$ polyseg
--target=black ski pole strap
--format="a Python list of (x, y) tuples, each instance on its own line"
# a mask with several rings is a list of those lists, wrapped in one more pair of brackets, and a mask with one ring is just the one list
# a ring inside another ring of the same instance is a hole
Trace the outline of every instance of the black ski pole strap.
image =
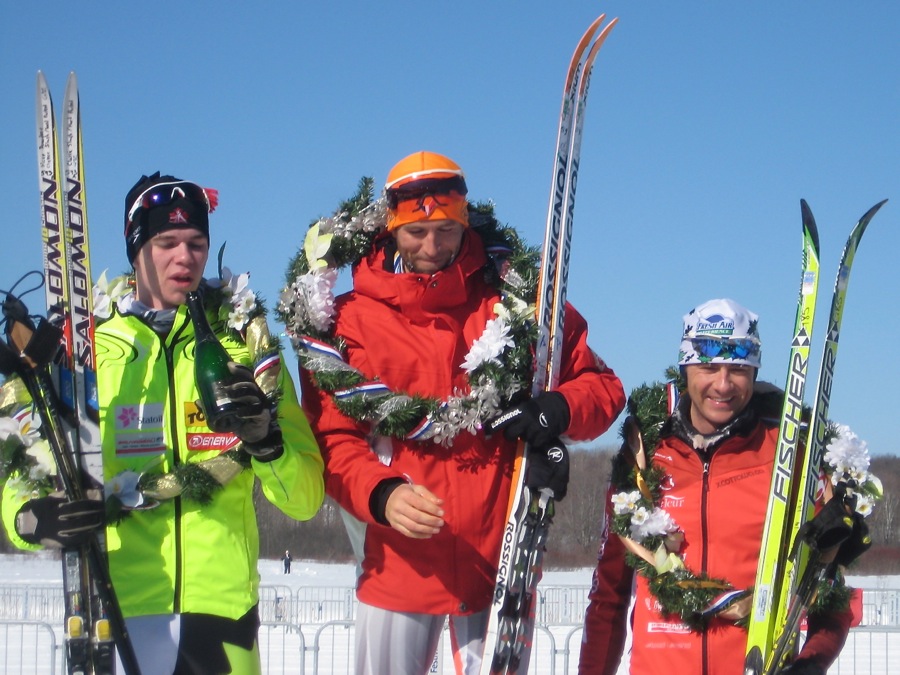
[(11, 341), (15, 347), (19, 349), (23, 360), (32, 368), (39, 368), (49, 364), (54, 358), (59, 350), (63, 334), (63, 330), (44, 319), (40, 319), (35, 329), (27, 324), (19, 321), (14, 321), (8, 329)]
[(18, 372), (22, 365), (19, 355), (7, 344), (5, 340), (0, 339), (0, 374), (7, 377)]

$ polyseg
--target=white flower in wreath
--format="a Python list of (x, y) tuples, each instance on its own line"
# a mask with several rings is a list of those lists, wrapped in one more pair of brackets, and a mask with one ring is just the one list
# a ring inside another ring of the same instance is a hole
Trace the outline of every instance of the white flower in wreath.
[(47, 441), (43, 439), (39, 439), (27, 448), (26, 453), (33, 461), (29, 469), (29, 478), (33, 481), (38, 482), (50, 476), (56, 476), (56, 463), (51, 449)]
[(319, 268), (297, 279), (304, 299), (307, 317), (311, 325), (318, 331), (325, 332), (331, 327), (334, 315), (334, 289), (338, 276), (338, 271), (333, 268)]
[(5, 441), (11, 436), (17, 438), (26, 449), (41, 439), (40, 433), (41, 421), (39, 416), (35, 416), (30, 409), (17, 413), (15, 417), (10, 417), (0, 418), (0, 441)]
[(527, 303), (523, 300), (511, 294), (505, 297), (504, 302), (495, 304), (493, 309), (498, 318), (500, 318), (510, 324), (518, 323), (528, 320), (533, 319), (535, 311), (535, 305)]
[(145, 503), (145, 498), (139, 487), (141, 474), (131, 471), (126, 470), (111, 478), (104, 486), (104, 492), (108, 497), (113, 496), (117, 498), (125, 508), (134, 509), (138, 508)]
[(837, 434), (827, 447), (824, 459), (832, 468), (831, 481), (835, 485), (842, 480), (852, 479), (857, 482), (857, 487), (863, 489), (871, 495), (877, 498), (883, 494), (883, 488), (880, 480), (873, 474), (869, 473), (870, 459), (866, 441), (861, 440), (847, 425), (836, 425)]
[(114, 303), (115, 303), (130, 292), (127, 276), (118, 276), (109, 281), (106, 276), (107, 270), (104, 270), (94, 284), (92, 291), (94, 316), (100, 319), (106, 319), (111, 316)]
[(613, 505), (615, 514), (620, 515), (634, 512), (637, 508), (637, 504), (641, 497), (640, 492), (636, 490), (629, 492), (619, 492), (614, 494), (611, 498)]
[(500, 356), (504, 350), (514, 346), (514, 340), (509, 336), (510, 326), (506, 321), (499, 317), (487, 321), (484, 332), (473, 344), (461, 367), (470, 373), (485, 363), (489, 362), (500, 365)]
[(664, 536), (677, 530), (677, 526), (666, 510), (655, 508), (649, 510), (644, 507), (638, 507), (632, 516), (630, 527), (631, 538), (639, 544), (648, 538)]
[(227, 326), (240, 332), (249, 321), (249, 315), (257, 306), (255, 294), (249, 287), (249, 273), (234, 275), (228, 267), (223, 267), (221, 278), (221, 289), (232, 305), (230, 310), (224, 304), (220, 311), (220, 315), (223, 319), (227, 315)]
[(874, 500), (865, 494), (856, 494), (857, 499), (855, 511), (865, 518), (872, 514), (874, 507)]

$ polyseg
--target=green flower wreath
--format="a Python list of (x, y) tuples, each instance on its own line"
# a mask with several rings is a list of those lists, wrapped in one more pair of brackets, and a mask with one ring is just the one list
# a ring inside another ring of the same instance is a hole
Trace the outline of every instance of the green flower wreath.
[[(669, 384), (661, 382), (641, 385), (633, 390), (628, 401), (628, 416), (620, 431), (624, 444), (613, 460), (610, 500), (614, 502), (614, 512), (610, 525), (611, 531), (621, 537), (626, 546), (626, 563), (647, 579), (650, 592), (659, 604), (663, 615), (676, 616), (693, 631), (704, 631), (713, 616), (735, 602), (752, 594), (752, 588), (737, 592), (727, 580), (711, 577), (705, 573), (697, 574), (688, 568), (678, 554), (683, 538), (675, 523), (659, 506), (662, 495), (662, 485), (670, 481), (667, 474), (653, 462), (654, 453), (660, 438), (660, 431), (668, 416), (669, 387), (673, 386), (680, 392), (684, 391), (685, 383), (678, 368), (672, 366), (665, 372)], [(836, 582), (822, 581), (810, 613), (848, 608), (851, 592), (839, 570)], [(727, 601), (711, 610), (711, 605), (725, 593), (729, 593)], [(635, 446), (643, 451), (641, 459), (636, 459)], [(835, 436), (831, 426), (826, 445)], [(746, 627), (747, 618), (735, 622)]]

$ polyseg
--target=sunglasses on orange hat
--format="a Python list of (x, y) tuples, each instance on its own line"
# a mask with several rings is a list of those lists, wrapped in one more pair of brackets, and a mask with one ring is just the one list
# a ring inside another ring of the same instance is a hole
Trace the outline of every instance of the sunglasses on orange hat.
[(467, 187), (463, 176), (453, 176), (438, 178), (425, 178), (408, 182), (396, 187), (392, 187), (386, 190), (387, 207), (392, 210), (396, 210), (399, 203), (414, 200), (418, 201), (427, 196), (440, 195), (449, 195), (455, 192), (460, 196), (465, 196), (467, 192)]

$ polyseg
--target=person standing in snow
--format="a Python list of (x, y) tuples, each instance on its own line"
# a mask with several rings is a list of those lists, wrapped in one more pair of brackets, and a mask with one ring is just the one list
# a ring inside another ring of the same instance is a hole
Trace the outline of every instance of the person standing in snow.
[[(626, 444), (617, 460), (622, 476), (629, 476), (649, 457), (649, 466), (643, 475), (655, 476), (659, 496), (656, 536), (661, 537), (671, 560), (674, 555), (694, 576), (694, 580), (680, 581), (665, 593), (626, 562), (626, 552), (640, 565), (657, 558), (640, 544), (641, 526), (633, 516), (624, 536), (611, 532), (615, 519), (636, 511), (632, 506), (648, 485), (614, 486), (610, 488), (598, 563), (595, 569), (585, 619), (579, 666), (579, 675), (613, 675), (618, 672), (626, 638), (626, 626), (630, 624), (634, 637), (626, 661), (630, 675), (650, 675), (664, 671), (673, 675), (733, 675), (743, 672), (747, 630), (735, 623), (749, 615), (749, 593), (729, 597), (732, 601), (713, 606), (714, 597), (732, 589), (749, 589), (754, 585), (775, 456), (782, 395), (774, 386), (756, 382), (762, 354), (757, 315), (729, 299), (713, 299), (685, 314), (678, 364), (687, 387), (661, 428), (657, 445), (647, 450), (626, 432)], [(795, 661), (783, 672), (795, 675), (823, 675), (839, 653), (848, 633), (851, 617), (849, 609), (810, 612), (806, 641)], [(853, 514), (853, 530), (841, 531), (837, 559), (846, 565), (868, 547), (860, 514)], [(717, 588), (703, 607), (686, 607), (693, 595), (711, 587)], [(654, 583), (674, 578), (672, 574), (656, 569)], [(839, 520), (845, 515), (840, 499), (831, 501)], [(640, 516), (648, 526), (647, 507)], [(820, 515), (835, 515), (831, 506)], [(646, 420), (634, 427), (647, 430)]]
[[(264, 496), (286, 514), (302, 521), (313, 517), (324, 500), (323, 464), (319, 449), (261, 314), (233, 326), (239, 315), (222, 283), (202, 279), (209, 252), (209, 214), (217, 204), (217, 191), (158, 172), (141, 178), (129, 191), (125, 200), (124, 234), (128, 260), (133, 268), (133, 287), (122, 284), (123, 293), (110, 302), (109, 313), (96, 327), (98, 393), (104, 469), (107, 483), (123, 485), (130, 474), (149, 482), (118, 494), (118, 507), (131, 507), (105, 529), (111, 578), (143, 675), (259, 673), (261, 669), (258, 643), (259, 537), (253, 501), (254, 483), (259, 479)], [(53, 495), (22, 501), (8, 485), (4, 493), (4, 521), (12, 541), (23, 546), (76, 546), (105, 522), (106, 504), (98, 500), (70, 502)], [(233, 360), (229, 366), (236, 378), (223, 392), (246, 406), (237, 412), (239, 427), (214, 434), (206, 425), (194, 376), (194, 330), (184, 302), (188, 292), (201, 290), (208, 321)], [(200, 483), (190, 476), (206, 476)]]
[[(559, 389), (513, 404), (497, 418), (505, 420), (490, 437), (480, 427), (457, 435), (450, 444), (374, 435), (371, 424), (340, 412), (333, 396), (318, 386), (309, 370), (301, 370), (304, 405), (326, 460), (326, 491), (354, 518), (365, 524), (362, 569), (357, 588), (356, 673), (363, 674), (422, 675), (430, 665), (448, 615), (457, 673), (479, 672), (518, 439), (531, 444), (528, 482), (534, 487), (550, 487), (558, 500), (565, 495), (568, 473), (567, 457), (561, 470), (546, 457), (549, 449), (562, 446), (559, 436), (574, 440), (594, 439), (606, 430), (624, 407), (624, 393), (619, 379), (587, 345), (587, 324), (574, 308), (567, 305)], [(346, 361), (370, 379), (397, 392), (443, 400), (471, 388), (463, 364), (502, 300), (499, 289), (486, 280), (486, 267), (493, 265), (476, 230), (470, 227), (466, 184), (462, 169), (446, 156), (421, 150), (403, 159), (390, 170), (386, 182), (387, 227), (353, 269), (353, 290), (337, 299), (334, 332), (345, 346)]]

